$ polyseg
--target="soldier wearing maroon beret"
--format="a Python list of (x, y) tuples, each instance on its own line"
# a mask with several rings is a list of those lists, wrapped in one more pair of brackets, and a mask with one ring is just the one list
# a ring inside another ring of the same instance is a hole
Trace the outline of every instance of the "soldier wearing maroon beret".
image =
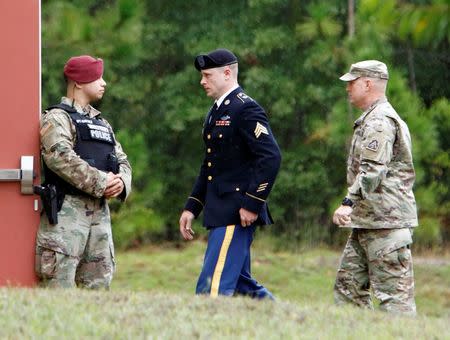
[(103, 98), (107, 83), (103, 80), (103, 60), (86, 55), (71, 57), (64, 66), (64, 74), (67, 84), (67, 91), (60, 103), (47, 109), (42, 116), (40, 129), (41, 149), (45, 178), (44, 187), (55, 186), (57, 194), (57, 220), (50, 219), (43, 211), (37, 236), (36, 253), (36, 272), (43, 286), (54, 287), (73, 287), (77, 285), (88, 288), (109, 288), (115, 266), (113, 245), (108, 200), (114, 198), (124, 201), (131, 191), (131, 167), (120, 144), (116, 139), (111, 126), (104, 118), (102, 114), (90, 104)]
[(67, 62), (64, 67), (64, 74), (67, 80), (71, 80), (78, 83), (83, 84), (92, 82), (102, 78), (103, 74), (103, 60), (99, 58), (94, 58), (90, 56), (84, 55), (70, 58)]

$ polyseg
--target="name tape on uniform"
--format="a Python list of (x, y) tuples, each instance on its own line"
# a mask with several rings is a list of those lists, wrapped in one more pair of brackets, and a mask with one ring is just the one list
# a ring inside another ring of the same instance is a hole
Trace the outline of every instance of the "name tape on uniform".
[(108, 132), (108, 133), (110, 132), (108, 128), (104, 126), (91, 124), (88, 124), (88, 127), (92, 130), (99, 130), (104, 132)]
[(79, 123), (84, 124), (89, 123), (93, 123), (93, 121), (89, 119), (77, 119), (76, 122)]

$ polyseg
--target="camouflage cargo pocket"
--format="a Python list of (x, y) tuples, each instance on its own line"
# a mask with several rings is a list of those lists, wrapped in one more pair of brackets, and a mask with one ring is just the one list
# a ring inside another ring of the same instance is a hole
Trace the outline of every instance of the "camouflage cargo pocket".
[(400, 263), (405, 269), (409, 269), (411, 265), (411, 250), (406, 246), (399, 249), (398, 250), (398, 259)]
[(373, 262), (373, 272), (378, 278), (382, 282), (388, 282), (389, 279), (393, 278), (397, 278), (399, 279), (405, 277), (408, 273), (411, 267), (409, 262), (411, 258), (409, 253), (409, 249), (405, 246), (404, 246), (384, 255), (378, 259)]
[(36, 263), (35, 267), (37, 275), (43, 279), (50, 279), (55, 276), (57, 261), (57, 256), (55, 251), (39, 247), (36, 254)]
[(376, 230), (375, 234), (370, 237), (371, 239), (368, 243), (368, 257), (369, 261), (374, 261), (383, 258), (385, 255), (390, 254), (397, 250), (407, 246), (412, 243), (411, 231), (407, 228), (403, 228), (401, 229), (394, 229)]

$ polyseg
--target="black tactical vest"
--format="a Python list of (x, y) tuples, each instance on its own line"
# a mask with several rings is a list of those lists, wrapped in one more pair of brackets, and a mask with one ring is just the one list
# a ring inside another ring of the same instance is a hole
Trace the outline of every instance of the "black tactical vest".
[[(112, 172), (116, 174), (120, 171), (115, 151), (115, 147), (116, 143), (112, 131), (102, 119), (87, 117), (77, 112), (75, 108), (64, 104), (59, 104), (49, 107), (47, 110), (58, 108), (67, 112), (70, 116), (76, 129), (77, 135), (77, 139), (74, 148), (75, 153), (92, 166), (100, 170), (107, 172)], [(65, 181), (48, 168), (44, 162), (45, 183), (55, 184), (58, 189), (68, 194), (86, 194)]]

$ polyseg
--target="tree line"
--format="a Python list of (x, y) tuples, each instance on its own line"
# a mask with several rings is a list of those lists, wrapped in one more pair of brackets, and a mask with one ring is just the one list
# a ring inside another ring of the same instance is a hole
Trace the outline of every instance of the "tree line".
[(450, 241), (450, 157), (449, 49), (448, 4), (445, 0), (387, 1), (366, 0), (345, 2), (338, 0), (314, 1), (286, 0), (207, 1), (115, 0), (42, 0), (42, 63), (43, 109), (57, 101), (66, 92), (61, 70), (69, 56), (87, 54), (101, 57), (105, 62), (106, 95), (98, 107), (114, 127), (134, 169), (134, 193), (125, 205), (113, 204), (114, 231), (117, 245), (124, 247), (162, 240), (178, 240), (178, 216), (193, 185), (203, 154), (201, 132), (204, 116), (211, 104), (199, 84), (200, 78), (193, 65), (195, 55), (221, 47), (229, 48), (238, 56), (240, 67), (239, 84), (265, 108), (283, 154), (283, 161), (279, 175), (270, 197), (270, 205), (276, 224), (264, 231), (275, 236), (284, 247), (295, 247), (301, 244), (334, 244), (342, 241), (343, 235), (331, 222), (330, 216), (346, 192), (346, 158), (354, 121), (361, 113), (348, 105), (344, 84), (337, 79), (354, 62), (366, 59), (377, 59), (387, 63), (391, 76), (388, 86), (388, 98), (411, 130), (417, 178), (415, 188), (420, 226), (415, 233), (416, 243), (424, 247), (441, 247)]

